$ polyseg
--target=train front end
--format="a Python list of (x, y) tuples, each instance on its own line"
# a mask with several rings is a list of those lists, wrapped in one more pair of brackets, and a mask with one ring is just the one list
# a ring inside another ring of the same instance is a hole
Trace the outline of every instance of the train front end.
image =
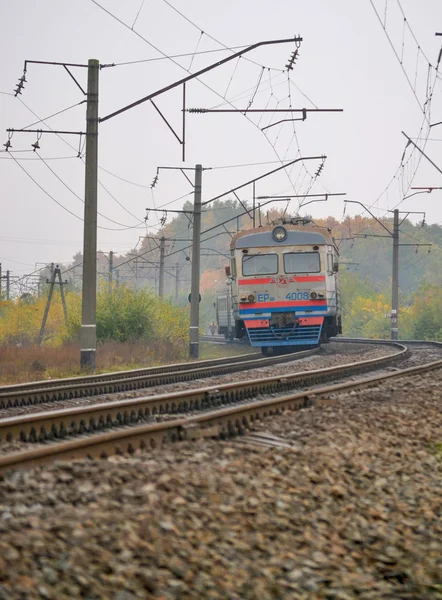
[(337, 250), (328, 231), (313, 226), (305, 227), (289, 225), (256, 229), (238, 234), (232, 241), (232, 290), (237, 337), (247, 334), (251, 346), (260, 347), (264, 353), (270, 348), (287, 347), (313, 347), (339, 331), (337, 316)]

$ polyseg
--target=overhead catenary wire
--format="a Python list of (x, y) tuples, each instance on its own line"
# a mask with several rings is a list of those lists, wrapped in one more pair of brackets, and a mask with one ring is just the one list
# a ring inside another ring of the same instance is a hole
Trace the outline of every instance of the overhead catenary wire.
[[(168, 1), (170, 0), (163, 0), (163, 2), (169, 6), (173, 10), (178, 14), (192, 26), (200, 31), (203, 29), (200, 27), (188, 17)], [(219, 40), (213, 36), (204, 31), (204, 34), (209, 38), (216, 43), (220, 45), (226, 50), (232, 51), (231, 49)], [(254, 64), (264, 68), (261, 64), (248, 57), (244, 57), (246, 61)], [(273, 70), (279, 70), (278, 68)]]
[[(136, 182), (130, 181), (119, 176), (107, 169), (99, 165), (99, 169), (104, 171), (116, 178), (136, 186), (141, 187), (149, 188), (149, 185), (143, 185)], [(19, 96), (18, 99), (28, 111), (29, 111), (41, 122), (45, 121), (23, 101)], [(75, 157), (78, 158), (78, 149), (74, 146), (67, 140), (60, 135), (59, 134), (55, 134), (58, 138), (77, 153)], [(1, 92), (6, 95), (14, 96), (15, 95), (5, 92)], [(49, 129), (53, 129), (50, 126), (45, 123), (45, 124)], [(28, 152), (27, 150), (23, 150), (23, 152)], [(30, 149), (29, 152), (33, 152)]]
[[(401, 59), (387, 30), (386, 24), (383, 23), (381, 18), (374, 4), (373, 0), (369, 0), (369, 1), (384, 32), (386, 36), (390, 46), (395, 56), (398, 61), (402, 71), (412, 92), (412, 93), (418, 104), (421, 110), (424, 109), (414, 87), (409, 77)], [(406, 17), (398, 0), (404, 21), (406, 23)], [(419, 49), (421, 48), (417, 41), (413, 33), (413, 38)], [(429, 64), (431, 63), (426, 59)]]
[[(56, 172), (46, 163), (45, 159), (42, 158), (38, 152), (37, 153), (40, 159), (51, 172), (62, 184), (68, 191), (84, 204), (84, 199), (75, 192)], [(98, 211), (97, 210), (97, 214), (103, 218), (109, 221), (126, 229), (132, 229), (134, 226), (129, 226), (121, 223), (110, 218)], [(143, 222), (140, 220), (137, 224), (141, 224)]]
[[(181, 69), (189, 73), (189, 70), (164, 52), (137, 31), (131, 29), (129, 25), (106, 8), (100, 4), (97, 0), (89, 0), (104, 12), (134, 34), (159, 53), (168, 58), (177, 66)], [(199, 78), (196, 78), (201, 84), (219, 97), (223, 99), (231, 106), (235, 108), (233, 104), (224, 97), (217, 91), (210, 86), (204, 81)], [(271, 146), (277, 158), (281, 161), (281, 157), (274, 146), (266, 136), (265, 137)], [(260, 128), (245, 112), (244, 117), (260, 131)], [(289, 174), (286, 171), (286, 174), (291, 184), (292, 184)], [(263, 67), (258, 62), (258, 67)]]
[[(127, 66), (139, 64), (155, 62), (167, 60), (170, 58), (176, 59), (177, 58), (186, 58), (190, 57), (215, 53), (224, 52), (227, 50), (234, 51), (243, 49), (249, 46), (251, 44), (242, 45), (204, 50), (202, 51), (174, 54), (167, 56), (152, 57), (147, 59), (142, 59), (131, 61), (112, 63), (113, 67), (123, 66)], [(15, 94), (11, 94), (7, 94), (12, 96)]]
[[(77, 215), (61, 203), (55, 198), (26, 170), (14, 156), (11, 156), (11, 158), (20, 168), (37, 186), (40, 190), (61, 208), (77, 219), (83, 222), (83, 218)], [(114, 231), (118, 231), (132, 229), (144, 229), (144, 227), (132, 226), (134, 227), (125, 227), (121, 229), (113, 228), (109, 228), (101, 226), (98, 226), (98, 228), (106, 230)]]
[[(75, 159), (78, 157), (76, 156), (63, 156), (59, 157), (45, 157), (44, 160), (47, 161), (62, 160)], [(40, 159), (34, 156), (30, 156), (32, 157), (22, 157), (15, 159), (18, 161), (36, 161), (40, 160)], [(7, 159), (7, 155), (15, 154), (17, 152), (23, 152), (21, 151), (12, 152), (10, 151), (8, 152), (4, 151), (5, 152), (6, 156), (0, 158), (3, 160)], [(0, 154), (4, 152), (0, 150)], [(22, 151), (24, 152), (28, 152), (27, 149), (26, 151)]]
[(48, 116), (42, 119), (39, 118), (38, 120), (22, 128), (24, 130), (39, 124), (40, 123), (45, 122), (50, 119), (54, 117), (64, 113), (72, 109), (85, 103), (86, 103), (86, 100), (81, 101)]
[[(99, 185), (103, 187), (107, 193), (111, 196), (116, 203), (133, 217), (133, 218), (138, 219), (135, 215), (134, 215), (116, 199), (110, 191), (104, 186), (100, 180), (98, 180)], [(45, 122), (45, 119), (41, 119), (39, 115), (32, 110), (21, 98), (18, 98), (25, 107), (28, 110), (41, 122), (45, 124), (49, 129), (53, 129)], [(124, 226), (123, 229), (107, 228), (106, 227), (98, 226), (101, 229), (113, 231), (128, 229), (139, 228), (144, 228), (142, 227), (137, 227), (144, 222), (141, 219), (136, 226)], [(76, 151), (78, 150), (69, 142), (60, 135), (56, 134), (58, 138), (71, 148)], [(112, 222), (117, 223), (117, 222), (107, 217), (101, 213), (99, 213), (103, 218), (107, 219)], [(84, 162), (83, 157), (76, 155), (76, 158), (80, 158)], [(105, 170), (116, 177), (119, 177), (117, 176), (110, 172), (111, 171)], [(41, 155), (38, 159), (42, 160)], [(50, 167), (46, 165), (48, 168)]]
[(145, 0), (142, 0), (142, 2), (134, 20), (133, 24), (132, 25), (132, 29), (133, 29), (144, 6), (145, 2)]

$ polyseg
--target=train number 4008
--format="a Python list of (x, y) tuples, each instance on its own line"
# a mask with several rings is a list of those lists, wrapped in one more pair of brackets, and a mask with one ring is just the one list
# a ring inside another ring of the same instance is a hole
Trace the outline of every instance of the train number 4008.
[(291, 300), (308, 300), (309, 298), (309, 292), (305, 291), (306, 292), (293, 292), (289, 293), (286, 295), (286, 299)]

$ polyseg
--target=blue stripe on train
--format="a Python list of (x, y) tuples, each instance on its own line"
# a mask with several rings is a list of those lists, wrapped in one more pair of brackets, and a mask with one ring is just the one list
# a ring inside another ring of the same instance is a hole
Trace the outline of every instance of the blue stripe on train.
[[(305, 312), (323, 312), (325, 315), (327, 311), (327, 306), (311, 306), (307, 305), (305, 306), (287, 307), (283, 307), (267, 308), (262, 311), (266, 313), (271, 312), (271, 313), (280, 312), (286, 313), (289, 312), (294, 313)], [(240, 309), (239, 312), (240, 316), (251, 314), (260, 314), (256, 308), (252, 308), (250, 309)]]

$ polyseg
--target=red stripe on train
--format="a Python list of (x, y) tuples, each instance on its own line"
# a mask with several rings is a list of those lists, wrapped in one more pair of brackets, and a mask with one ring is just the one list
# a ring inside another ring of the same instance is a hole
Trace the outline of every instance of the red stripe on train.
[[(238, 281), (239, 285), (261, 285), (266, 284), (275, 283), (274, 278), (258, 278), (254, 279), (241, 279)], [(305, 282), (325, 282), (325, 276), (296, 276), (288, 283), (294, 283), (294, 282), (298, 283)]]

